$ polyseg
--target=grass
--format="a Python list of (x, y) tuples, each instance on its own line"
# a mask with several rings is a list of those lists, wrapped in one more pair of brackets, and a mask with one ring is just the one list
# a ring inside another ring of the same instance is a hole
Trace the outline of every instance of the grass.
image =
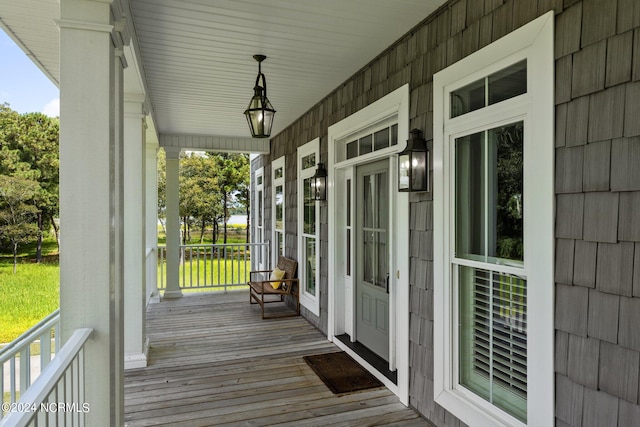
[[(51, 237), (44, 240), (42, 249), (44, 262), (40, 264), (35, 263), (35, 257), (36, 247), (35, 243), (19, 246), (17, 273), (12, 273), (13, 259), (11, 253), (0, 253), (0, 343), (6, 343), (10, 342), (59, 307), (59, 269), (57, 245), (54, 239)], [(225, 271), (227, 280), (231, 283), (231, 273), (233, 268), (234, 280), (238, 285), (226, 289), (245, 288), (245, 263), (236, 263), (234, 269), (228, 260), (224, 271), (220, 271), (220, 282), (225, 283)], [(229, 229), (228, 243), (244, 243), (246, 234), (244, 229)], [(204, 261), (199, 261), (200, 270), (199, 274), (201, 282), (204, 278)], [(192, 233), (193, 243), (198, 243), (199, 232), (195, 229)], [(213, 283), (218, 284), (218, 270), (215, 266), (213, 274)], [(211, 285), (211, 263), (207, 267), (208, 281)], [(159, 232), (159, 243), (164, 243), (164, 235)], [(196, 262), (194, 261), (193, 280), (196, 280)], [(185, 288), (186, 292), (194, 292), (199, 290)], [(182, 266), (180, 272), (180, 284), (182, 287)], [(210, 233), (207, 233), (210, 238), (204, 242), (211, 243)], [(208, 292), (212, 289), (202, 289)]]
[[(238, 285), (244, 289), (249, 278), (250, 261), (249, 257), (245, 266), (244, 260), (236, 261), (228, 260), (225, 262), (221, 259), (219, 264), (217, 259), (205, 261), (204, 259), (197, 260), (194, 252), (191, 264), (187, 258), (186, 263), (179, 267), (179, 285), (185, 290), (189, 290), (190, 283), (212, 286), (223, 284), (233, 284)], [(159, 268), (165, 268), (165, 281), (166, 279), (166, 264)], [(217, 265), (224, 265), (224, 269), (220, 270)], [(157, 274), (160, 281), (160, 269)], [(231, 285), (226, 288), (231, 291)]]
[(43, 245), (44, 262), (38, 265), (34, 261), (35, 245), (26, 245), (20, 248), (19, 261), (16, 274), (12, 273), (13, 263), (11, 254), (0, 254), (0, 343), (7, 343), (12, 341), (25, 331), (37, 323), (53, 311), (59, 307), (59, 271), (58, 258), (56, 253), (57, 247), (54, 240), (46, 240)]

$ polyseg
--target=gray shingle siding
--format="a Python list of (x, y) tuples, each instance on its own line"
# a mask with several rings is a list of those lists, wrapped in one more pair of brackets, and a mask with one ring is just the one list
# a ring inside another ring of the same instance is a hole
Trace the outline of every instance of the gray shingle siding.
[[(410, 84), (410, 126), (420, 128), (428, 139), (433, 135), (433, 74), (551, 9), (556, 11), (555, 42), (555, 117), (556, 121), (555, 206), (555, 317), (556, 426), (633, 426), (639, 418), (640, 286), (640, 96), (640, 1), (634, 0), (453, 0), (378, 56), (272, 140), (272, 154), (263, 157), (265, 168), (265, 197), (270, 200), (270, 160), (287, 155), (287, 209), (295, 209), (296, 148), (318, 136), (321, 140), (321, 160), (326, 163), (328, 127), (380, 98), (406, 82)], [(410, 391), (410, 404), (438, 426), (464, 426), (460, 421), (433, 401), (433, 290), (433, 272), (433, 203), (431, 193), (410, 195)], [(322, 331), (327, 331), (327, 213), (323, 203), (321, 218), (321, 318), (303, 312)], [(287, 215), (288, 251), (295, 253), (295, 216)], [(265, 202), (267, 233), (270, 229), (271, 209)]]

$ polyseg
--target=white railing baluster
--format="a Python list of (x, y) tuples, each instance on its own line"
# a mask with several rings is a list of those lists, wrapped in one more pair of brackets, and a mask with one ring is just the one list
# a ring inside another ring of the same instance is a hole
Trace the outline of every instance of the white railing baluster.
[[(236, 287), (246, 285), (249, 273), (253, 267), (251, 255), (258, 256), (268, 250), (268, 243), (249, 243), (245, 244), (232, 243), (228, 244), (180, 245), (181, 262), (180, 289), (218, 289), (226, 292), (229, 287)], [(166, 247), (158, 246), (159, 278), (158, 290), (166, 289), (165, 276), (166, 278), (164, 257), (166, 252)]]
[[(51, 358), (51, 348), (52, 330), (56, 350), (59, 346), (58, 338), (59, 318), (59, 310), (56, 310), (0, 351), (0, 384), (0, 391), (3, 397), (0, 402), (4, 401), (4, 394), (8, 387), (9, 395), (9, 403), (15, 403), (24, 394), (49, 362)], [(35, 365), (31, 365), (31, 347), (35, 342), (40, 342), (40, 369)], [(9, 371), (9, 383), (5, 385), (4, 376), (8, 364)], [(0, 420), (4, 417), (0, 411)]]
[[(26, 391), (21, 392), (18, 406), (22, 408), (27, 407), (37, 409), (33, 411), (9, 412), (0, 424), (15, 427), (21, 427), (42, 425), (51, 426), (69, 426), (84, 425), (84, 412), (90, 410), (84, 406), (84, 346), (92, 333), (91, 329), (86, 328), (76, 330), (66, 343)], [(58, 402), (62, 403), (64, 407), (57, 406)]]
[(21, 349), (19, 353), (20, 355), (20, 390), (26, 390), (30, 386), (31, 382), (31, 369), (30, 348), (30, 344)]
[(17, 388), (16, 383), (16, 361), (15, 357), (12, 357), (10, 361), (10, 402), (12, 403), (16, 402), (16, 392)]

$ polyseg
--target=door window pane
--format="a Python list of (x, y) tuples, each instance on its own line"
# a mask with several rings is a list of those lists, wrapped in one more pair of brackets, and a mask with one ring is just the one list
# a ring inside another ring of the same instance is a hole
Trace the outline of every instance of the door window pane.
[(378, 287), (385, 288), (388, 268), (387, 249), (387, 237), (386, 232), (388, 217), (388, 201), (387, 172), (363, 176), (363, 188), (364, 192), (363, 203), (363, 277), (364, 281)]
[(359, 155), (367, 154), (368, 153), (372, 152), (372, 143), (373, 137), (371, 134), (359, 139)]
[(375, 145), (374, 149), (375, 151), (383, 149), (389, 147), (389, 128), (386, 128), (380, 131), (379, 131), (374, 134), (374, 145)]
[(353, 141), (346, 144), (346, 158), (349, 159), (354, 158), (358, 156), (358, 145), (357, 141)]

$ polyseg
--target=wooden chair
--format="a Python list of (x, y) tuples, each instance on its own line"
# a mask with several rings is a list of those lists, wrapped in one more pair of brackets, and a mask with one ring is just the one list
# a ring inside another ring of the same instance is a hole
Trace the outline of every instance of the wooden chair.
[[(277, 266), (281, 270), (285, 271), (284, 278), (277, 280), (269, 280), (270, 270), (250, 271), (250, 282), (248, 282), (250, 293), (250, 304), (260, 304), (262, 314), (262, 319), (300, 316), (299, 285), (299, 281), (296, 276), (298, 263), (294, 260), (283, 256), (279, 256)], [(265, 304), (279, 302), (287, 306), (285, 296), (290, 296), (294, 298), (295, 304), (295, 312), (289, 312), (267, 315), (265, 315)], [(282, 282), (278, 289), (273, 288), (272, 283)], [(267, 280), (258, 280), (265, 279), (265, 275)]]

